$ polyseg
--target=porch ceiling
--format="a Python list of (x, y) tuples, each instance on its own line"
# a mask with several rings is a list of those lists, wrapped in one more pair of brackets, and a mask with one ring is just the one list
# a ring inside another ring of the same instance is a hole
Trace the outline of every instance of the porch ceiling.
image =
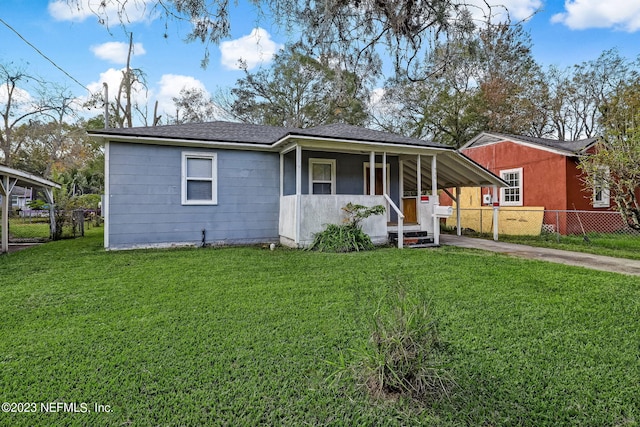
[[(437, 154), (437, 184), (439, 189), (458, 187), (470, 187), (491, 186), (495, 185), (499, 187), (508, 186), (503, 180), (462, 154), (456, 151), (449, 152), (441, 153)], [(417, 160), (410, 157), (403, 157), (404, 173), (405, 184), (415, 186), (417, 177)], [(421, 160), (421, 179), (423, 188), (429, 188), (431, 184), (431, 162), (429, 156)]]

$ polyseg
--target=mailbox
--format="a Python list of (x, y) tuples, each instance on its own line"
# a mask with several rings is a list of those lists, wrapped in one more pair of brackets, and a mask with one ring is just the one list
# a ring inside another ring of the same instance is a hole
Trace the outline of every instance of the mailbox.
[(435, 206), (434, 213), (435, 216), (439, 218), (447, 218), (451, 216), (453, 214), (453, 210), (452, 206)]

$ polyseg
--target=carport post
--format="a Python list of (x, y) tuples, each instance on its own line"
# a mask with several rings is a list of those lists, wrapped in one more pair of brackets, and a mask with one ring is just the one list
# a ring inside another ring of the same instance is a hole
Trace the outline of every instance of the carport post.
[(439, 246), (440, 234), (440, 221), (436, 214), (439, 203), (437, 188), (437, 158), (434, 153), (431, 160), (431, 197), (433, 198), (433, 202), (431, 203), (433, 211), (432, 212), (432, 216), (434, 235), (434, 244)]
[(460, 201), (460, 193), (461, 189), (458, 185), (456, 188), (456, 195), (455, 199), (456, 205), (456, 232), (457, 236), (461, 236), (461, 222)]
[(10, 202), (9, 189), (9, 175), (3, 175), (0, 184), (0, 194), (2, 197), (2, 203), (1, 238), (0, 253), (8, 253), (9, 222), (8, 222)]
[(494, 241), (498, 241), (498, 228), (499, 208), (499, 203), (497, 195), (497, 187), (495, 184), (493, 187), (493, 239)]

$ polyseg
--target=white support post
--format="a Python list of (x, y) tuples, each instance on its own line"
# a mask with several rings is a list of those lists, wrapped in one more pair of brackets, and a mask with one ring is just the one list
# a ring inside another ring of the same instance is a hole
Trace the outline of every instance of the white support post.
[(9, 175), (2, 175), (0, 182), (0, 194), (2, 197), (2, 207), (1, 234), (1, 238), (0, 253), (8, 253), (8, 242), (9, 228), (8, 215), (10, 206), (9, 185)]
[(417, 154), (417, 161), (416, 159), (417, 167), (416, 165), (417, 173), (416, 171), (417, 193), (417, 202), (419, 202), (422, 191), (421, 174), (421, 156)]
[(296, 212), (295, 237), (294, 241), (297, 246), (300, 242), (301, 218), (301, 202), (302, 180), (302, 148), (298, 145), (296, 148)]
[(105, 150), (104, 154), (105, 158), (104, 165), (105, 169), (104, 174), (104, 186), (105, 194), (103, 198), (102, 209), (102, 215), (104, 219), (104, 241), (103, 245), (106, 250), (110, 247), (110, 199), (111, 195), (110, 186), (110, 144), (108, 140), (105, 144)]
[(499, 208), (499, 204), (497, 194), (497, 186), (494, 185), (492, 189), (493, 197), (492, 195), (493, 215), (493, 240), (498, 242), (498, 230)]
[(383, 151), (382, 158), (382, 177), (383, 183), (382, 181), (383, 190), (383, 194), (388, 194), (387, 181), (386, 176), (387, 178), (387, 153)]
[(284, 154), (280, 152), (280, 197), (284, 197)]
[(431, 198), (433, 198), (433, 202), (430, 204), (433, 210), (432, 212), (434, 239), (434, 244), (439, 246), (440, 230), (439, 218), (435, 215), (439, 202), (437, 188), (437, 158), (434, 153), (431, 160)]
[(369, 173), (369, 182), (370, 186), (369, 187), (369, 195), (375, 195), (375, 152), (371, 150), (370, 154), (369, 167), (370, 168)]
[(461, 236), (461, 220), (460, 199), (460, 193), (461, 189), (458, 185), (456, 188), (456, 195), (455, 199), (456, 205), (456, 232), (457, 236)]

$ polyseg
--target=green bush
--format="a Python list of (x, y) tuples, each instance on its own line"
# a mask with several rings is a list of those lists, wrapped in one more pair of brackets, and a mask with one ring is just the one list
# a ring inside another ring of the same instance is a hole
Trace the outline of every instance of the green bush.
[(371, 207), (350, 203), (341, 209), (347, 214), (342, 225), (331, 224), (327, 225), (326, 229), (321, 232), (314, 234), (314, 239), (312, 243), (309, 247), (309, 250), (313, 250), (331, 252), (347, 252), (369, 250), (373, 249), (374, 246), (369, 236), (363, 232), (361, 225), (362, 220), (372, 215), (379, 215), (384, 213), (385, 209), (383, 205), (378, 205)]

